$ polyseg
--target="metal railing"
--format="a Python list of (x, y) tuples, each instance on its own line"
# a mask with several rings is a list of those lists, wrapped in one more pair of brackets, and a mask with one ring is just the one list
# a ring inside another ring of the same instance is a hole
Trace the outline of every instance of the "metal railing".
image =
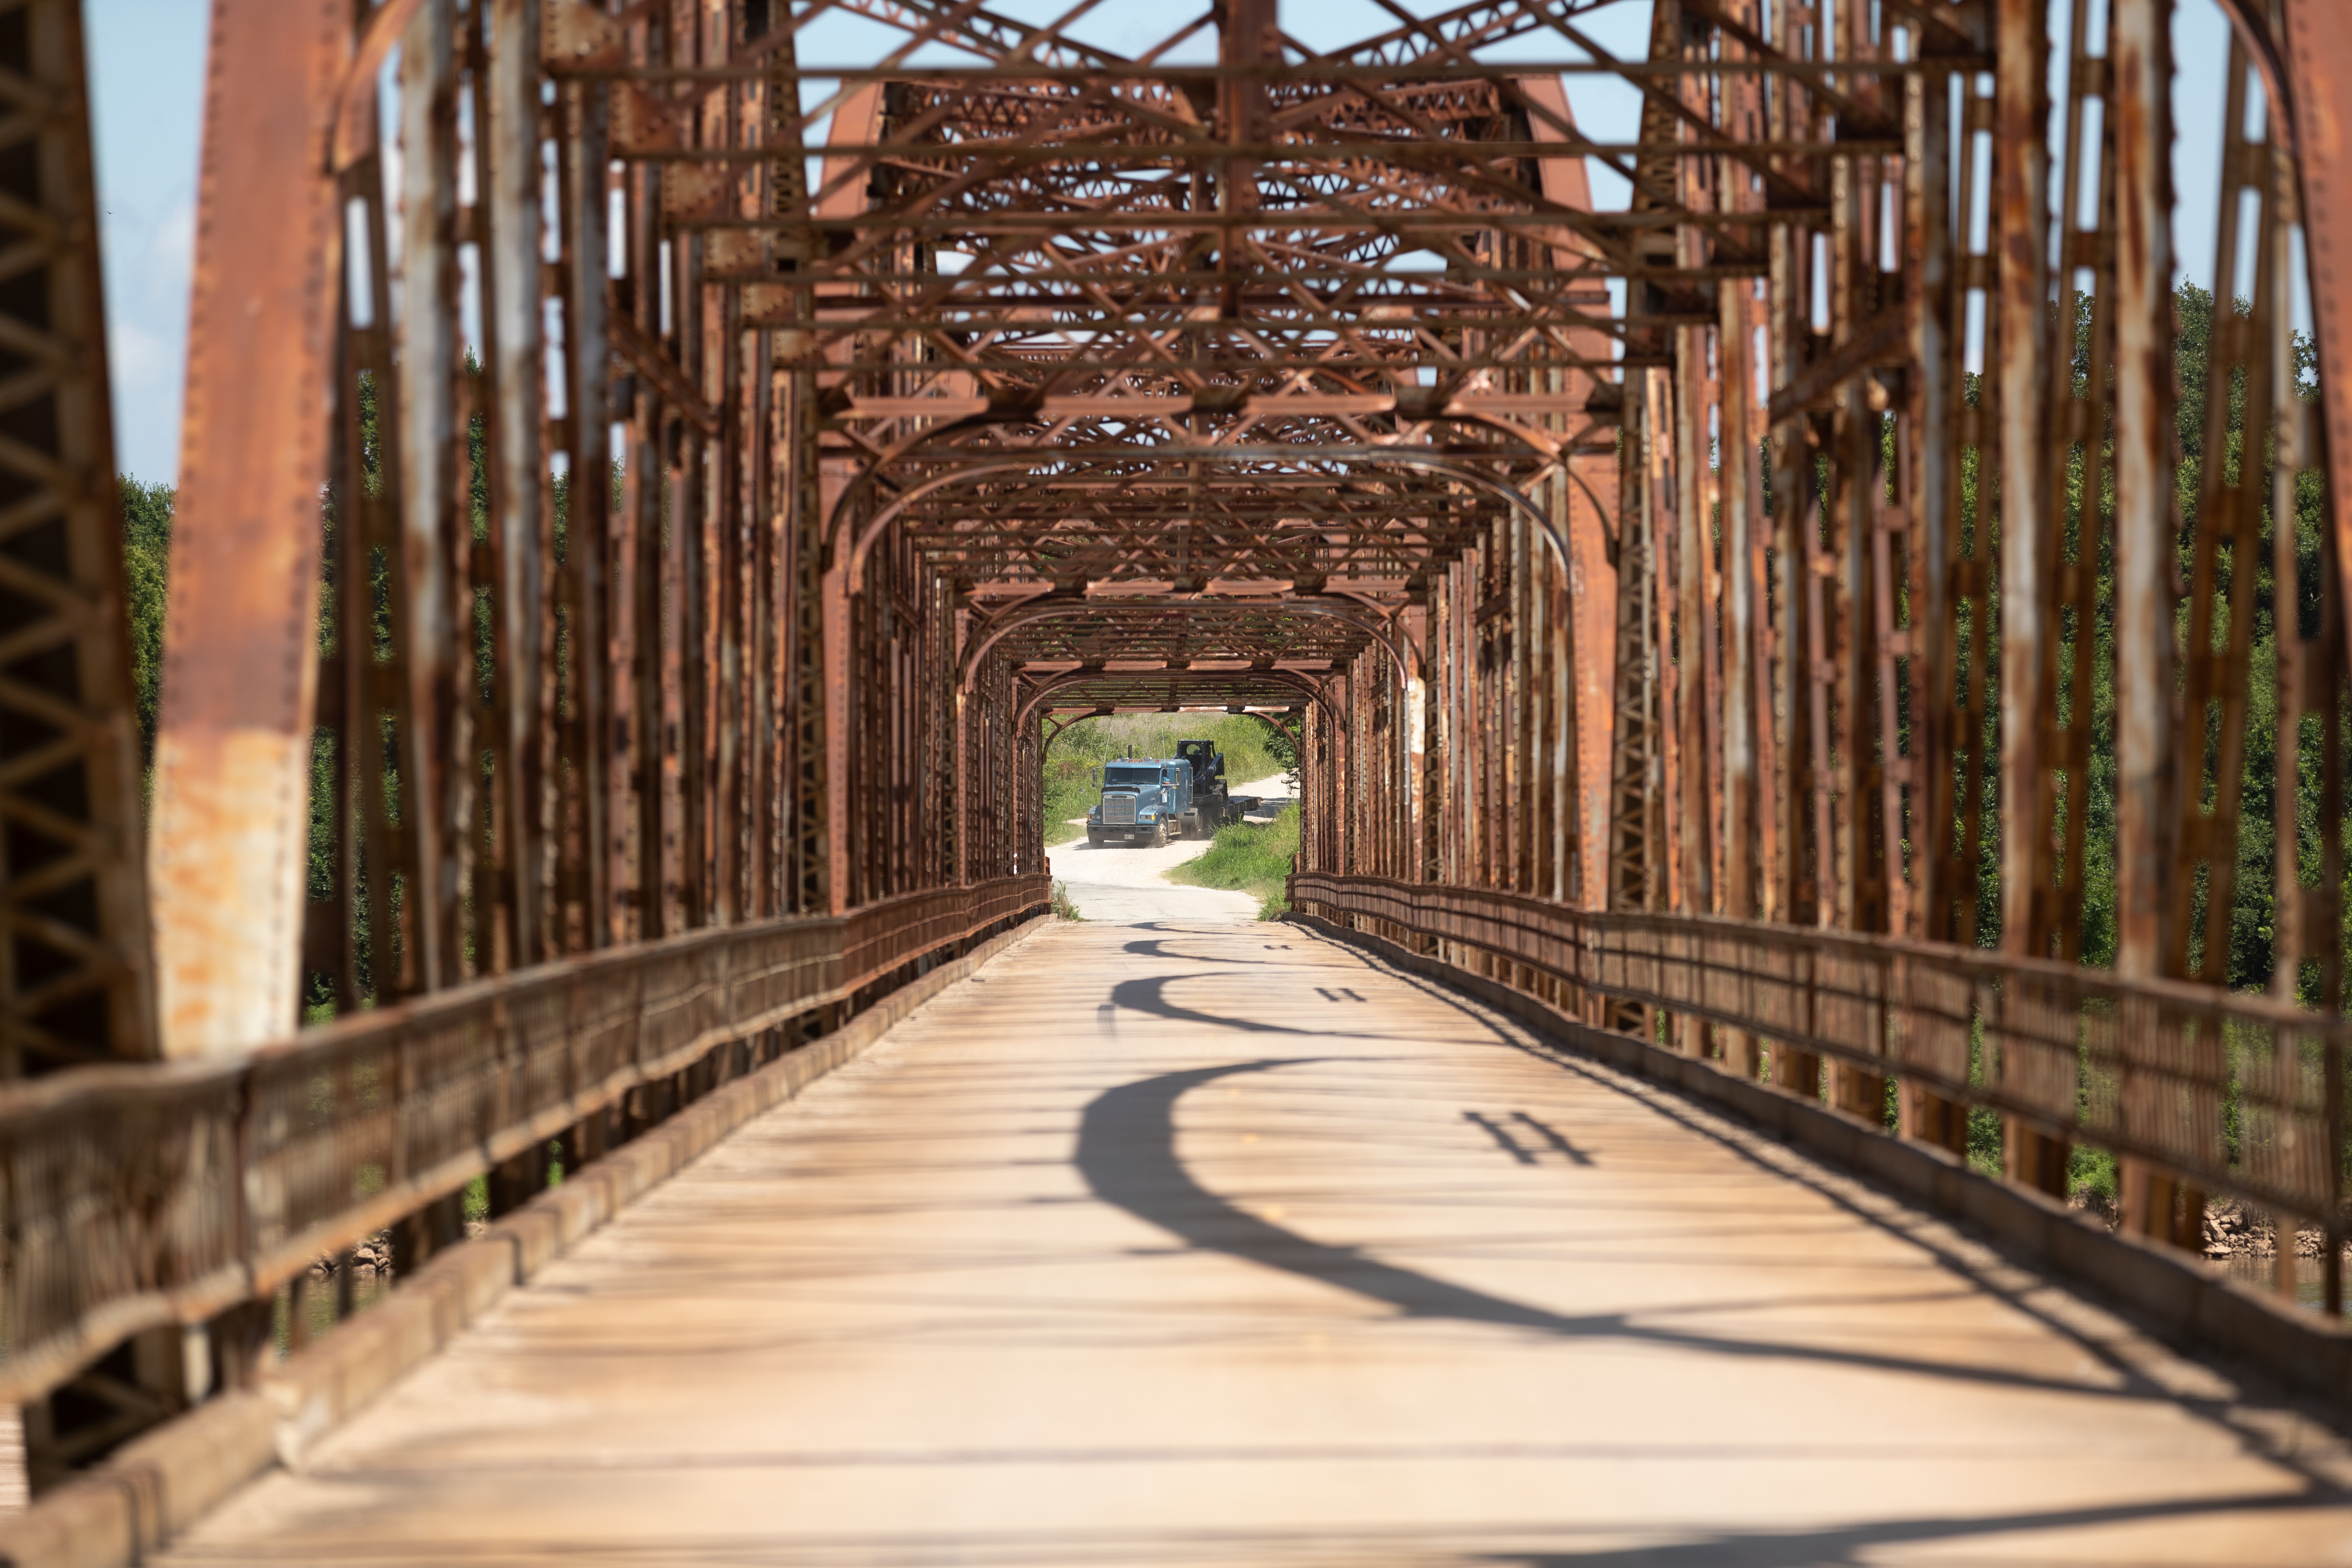
[(1601, 998), (1645, 1005), (1914, 1084), (1952, 1102), (1997, 1111), (2047, 1137), (2104, 1148), (2204, 1193), (2233, 1194), (2280, 1217), (2319, 1225), (2334, 1250), (2345, 1233), (2345, 1052), (2352, 1024), (2264, 997), (2182, 983), (2123, 979), (2108, 972), (1922, 942), (1707, 917), (1591, 911), (1503, 891), (1300, 871), (1293, 878), (1293, 902), (1377, 933), (1455, 945), (1495, 960), (1496, 979), (1517, 984), (1510, 964), (1550, 977), (1595, 1005)]
[(0, 1365), (0, 1402), (20, 1403), (43, 1394), (131, 1334), (171, 1323), (200, 1323), (241, 1302), (267, 1300), (288, 1280), (616, 1103), (634, 1088), (676, 1075), (718, 1049), (845, 1000), (919, 959), (1047, 904), (1050, 880), (1042, 874), (895, 897), (837, 917), (797, 917), (707, 931), (550, 963), (337, 1020), (247, 1055), (182, 1065), (89, 1067), (0, 1091), (0, 1263), (7, 1357)]

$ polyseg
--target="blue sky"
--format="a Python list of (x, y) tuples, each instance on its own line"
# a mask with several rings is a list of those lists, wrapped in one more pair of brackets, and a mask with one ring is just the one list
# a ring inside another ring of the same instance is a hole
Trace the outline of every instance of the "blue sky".
[(175, 476), (189, 266), (192, 247), (208, 7), (202, 0), (86, 0), (91, 71), (118, 460), (122, 469), (150, 481)]
[[(87, 0), (119, 466), (149, 482), (175, 477), (208, 9), (205, 0)], [(2209, 283), (2213, 269), (2213, 201), (2228, 27), (2213, 0), (2184, 0), (2175, 31), (2180, 203), (2175, 240), (2181, 275)], [(1389, 24), (1370, 0), (1287, 0), (1285, 23), (1311, 45), (1370, 34)], [(1632, 140), (1639, 100), (1624, 84), (1580, 76), (1569, 80), (1572, 105), (1583, 128), (1604, 140)], [(1164, 34), (1170, 9), (1150, 0), (1109, 0), (1087, 31), (1114, 49)], [(1600, 42), (1620, 54), (1641, 54), (1647, 36), (1648, 0), (1622, 0), (1594, 15), (1586, 25)], [(833, 37), (814, 40), (805, 58), (846, 59), (867, 54), (861, 33), (881, 29), (853, 25)], [(1019, 16), (1066, 9), (1062, 0), (999, 0), (999, 9)], [(1595, 180), (1595, 201), (1603, 205), (1622, 205), (1622, 183), (1604, 176)], [(1559, 42), (1531, 42), (1533, 56), (1558, 58)]]

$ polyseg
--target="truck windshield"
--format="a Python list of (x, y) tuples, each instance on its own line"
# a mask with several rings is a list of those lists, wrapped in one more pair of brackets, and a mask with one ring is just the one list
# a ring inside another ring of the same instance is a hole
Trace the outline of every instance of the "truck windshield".
[(1160, 770), (1154, 764), (1124, 766), (1117, 765), (1106, 766), (1104, 773), (1104, 788), (1108, 789), (1155, 789), (1160, 782)]

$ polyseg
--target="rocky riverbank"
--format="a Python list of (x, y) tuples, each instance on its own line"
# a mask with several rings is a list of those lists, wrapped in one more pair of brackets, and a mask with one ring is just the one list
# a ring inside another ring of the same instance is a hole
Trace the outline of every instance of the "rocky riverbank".
[[(2268, 1215), (2250, 1209), (2232, 1197), (2209, 1201), (2204, 1220), (2204, 1254), (2213, 1259), (2275, 1258), (2280, 1238), (2273, 1222)], [(2297, 1258), (2316, 1258), (2322, 1256), (2325, 1237), (2314, 1227), (2294, 1232), (2292, 1244)]]

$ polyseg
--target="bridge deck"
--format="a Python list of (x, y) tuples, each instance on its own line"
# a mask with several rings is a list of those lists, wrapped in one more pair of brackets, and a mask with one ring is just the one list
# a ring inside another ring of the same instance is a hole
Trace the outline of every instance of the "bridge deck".
[(2337, 1561), (2352, 1533), (2340, 1446), (1923, 1217), (1674, 1100), (1585, 1064), (1544, 1059), (1510, 1028), (1293, 927), (1171, 922), (1049, 929), (905, 1023), (858, 1063), (734, 1137), (572, 1253), (313, 1455), (244, 1493), (175, 1550), (173, 1563), (998, 1564), (2273, 1563)]

